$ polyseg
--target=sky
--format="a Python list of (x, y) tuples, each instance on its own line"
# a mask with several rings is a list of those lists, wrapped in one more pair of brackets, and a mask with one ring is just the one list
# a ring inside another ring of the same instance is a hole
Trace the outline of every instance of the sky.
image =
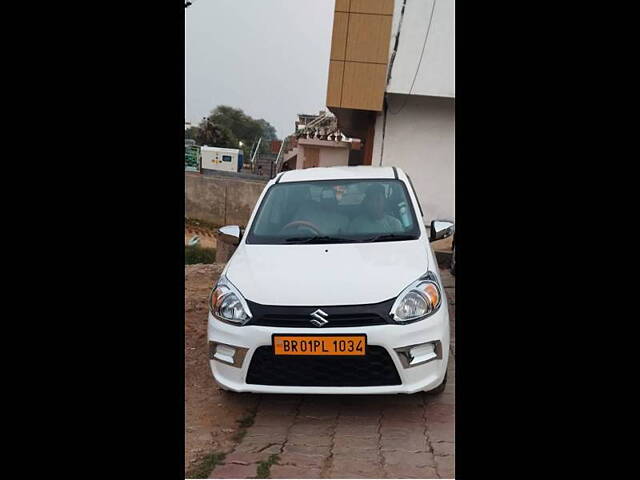
[(239, 108), (256, 119), (263, 118), (275, 127), (280, 139), (293, 132), (297, 113), (316, 113), (320, 110), (326, 110), (326, 94), (333, 16), (334, 0), (192, 0), (193, 4), (185, 10), (185, 120), (196, 124), (218, 105), (223, 104)]

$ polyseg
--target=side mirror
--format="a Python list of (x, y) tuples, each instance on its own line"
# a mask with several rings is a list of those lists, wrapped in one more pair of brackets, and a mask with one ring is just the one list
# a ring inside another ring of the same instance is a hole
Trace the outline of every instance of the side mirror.
[(430, 242), (446, 238), (452, 235), (454, 231), (454, 223), (449, 221), (443, 220), (432, 220), (430, 228)]
[(225, 242), (234, 245), (238, 245), (242, 236), (242, 229), (236, 225), (226, 226), (217, 229), (221, 239)]

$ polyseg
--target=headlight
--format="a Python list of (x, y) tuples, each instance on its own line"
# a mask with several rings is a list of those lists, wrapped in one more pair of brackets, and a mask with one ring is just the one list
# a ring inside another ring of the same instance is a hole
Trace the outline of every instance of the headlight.
[(398, 323), (407, 323), (425, 318), (437, 311), (441, 303), (442, 298), (441, 291), (437, 278), (433, 273), (430, 272), (411, 284), (399, 295), (394, 303), (390, 313), (391, 317)]
[(252, 316), (248, 306), (245, 300), (237, 289), (228, 280), (225, 276), (221, 276), (216, 285), (212, 290), (209, 299), (209, 309), (213, 316), (225, 322), (243, 326)]

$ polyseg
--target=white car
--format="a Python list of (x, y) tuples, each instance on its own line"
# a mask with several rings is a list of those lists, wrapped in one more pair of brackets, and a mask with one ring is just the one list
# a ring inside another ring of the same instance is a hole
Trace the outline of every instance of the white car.
[[(236, 226), (223, 227), (220, 231), (235, 241), (238, 246), (212, 290), (209, 301), (208, 330), (211, 371), (220, 388), (237, 392), (316, 394), (372, 394), (411, 393), (445, 389), (450, 335), (447, 301), (415, 192), (407, 175), (400, 168), (363, 166), (302, 169), (284, 172), (268, 183), (258, 200), (245, 231)], [(432, 237), (447, 234), (450, 224), (439, 222), (439, 228), (431, 226)]]

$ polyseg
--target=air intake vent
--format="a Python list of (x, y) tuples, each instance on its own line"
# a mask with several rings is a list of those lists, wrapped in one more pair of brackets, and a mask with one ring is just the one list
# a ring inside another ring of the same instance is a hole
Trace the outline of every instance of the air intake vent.
[(401, 385), (401, 381), (396, 368), (386, 349), (380, 346), (372, 346), (368, 345), (366, 356), (303, 356), (295, 357), (274, 355), (272, 346), (262, 346), (257, 348), (252, 358), (247, 374), (246, 383), (258, 385), (348, 387)]

